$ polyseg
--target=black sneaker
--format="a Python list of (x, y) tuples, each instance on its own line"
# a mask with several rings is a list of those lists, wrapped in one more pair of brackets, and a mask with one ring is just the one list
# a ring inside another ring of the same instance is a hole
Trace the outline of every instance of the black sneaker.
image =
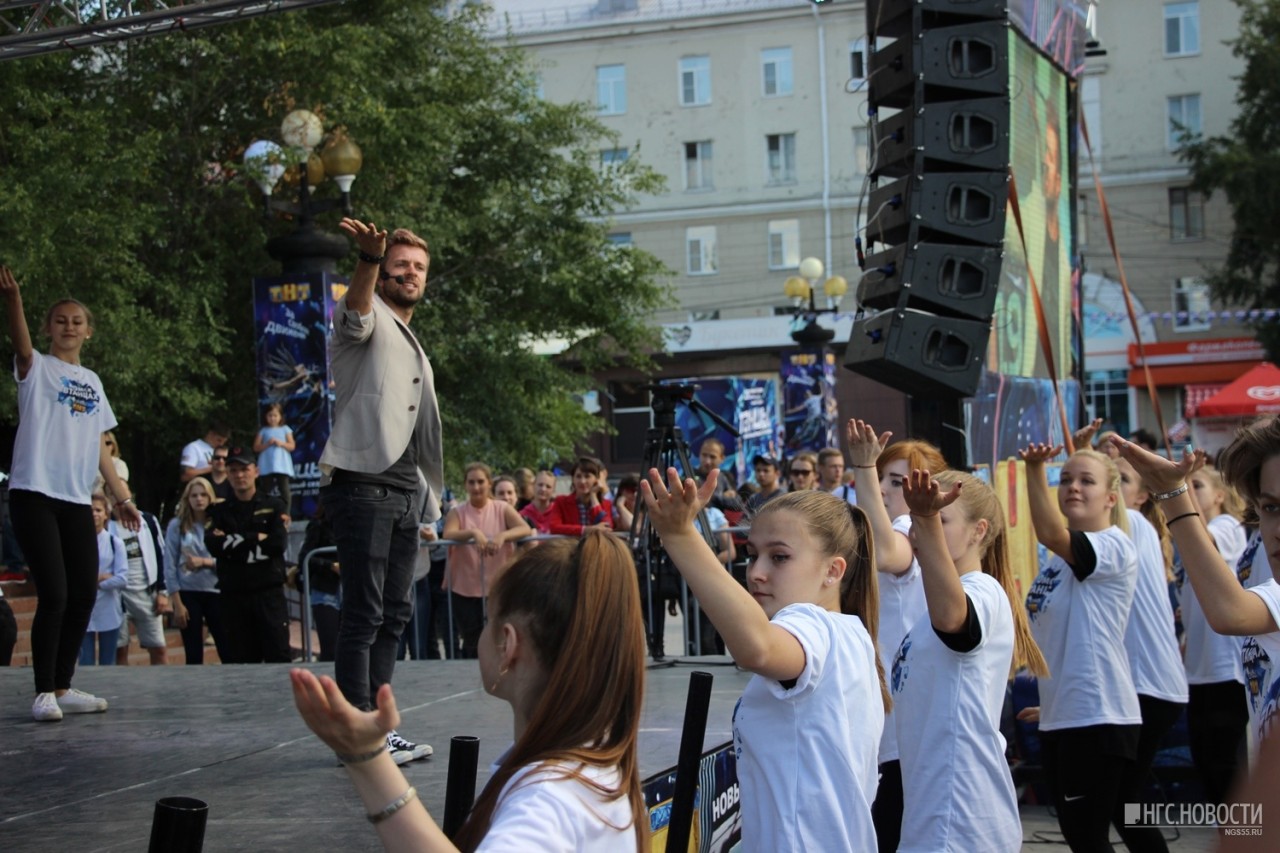
[(416, 744), (408, 741), (399, 735), (397, 731), (392, 730), (387, 736), (387, 745), (397, 765), (403, 764), (409, 761), (425, 759), (433, 756), (433, 748), (427, 744)]

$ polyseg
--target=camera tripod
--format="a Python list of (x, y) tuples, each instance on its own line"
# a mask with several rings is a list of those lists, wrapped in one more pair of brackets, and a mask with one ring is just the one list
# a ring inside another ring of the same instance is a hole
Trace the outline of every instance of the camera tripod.
[[(665, 479), (668, 468), (675, 467), (682, 477), (694, 477), (696, 470), (691, 460), (682, 430), (675, 425), (675, 414), (681, 402), (701, 412), (735, 436), (739, 433), (735, 428), (694, 398), (697, 385), (672, 385), (651, 384), (643, 387), (650, 392), (654, 424), (646, 433), (642, 476), (647, 477), (650, 470), (656, 468)], [(646, 625), (651, 654), (656, 661), (664, 658), (661, 644), (654, 642), (656, 625), (665, 618), (663, 600), (654, 582), (654, 567), (674, 572), (674, 567), (661, 565), (667, 558), (659, 537), (652, 527), (645, 504), (642, 500), (637, 502), (631, 525), (630, 538), (636, 564), (643, 576)], [(680, 584), (682, 613), (692, 616), (693, 633), (692, 648), (696, 654), (703, 654), (701, 624), (696, 600), (691, 600), (686, 585)], [(704, 540), (715, 551), (715, 533), (711, 530), (705, 510), (700, 510), (697, 519), (698, 528)]]

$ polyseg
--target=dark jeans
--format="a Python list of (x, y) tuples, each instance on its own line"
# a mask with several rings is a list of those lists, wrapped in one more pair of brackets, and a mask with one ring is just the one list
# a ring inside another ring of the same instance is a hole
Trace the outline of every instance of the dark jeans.
[(289, 637), (289, 617), (283, 587), (273, 586), (264, 589), (246, 592), (221, 592), (221, 612), (226, 630), (226, 654), (219, 652), (224, 663), (289, 663), (292, 659)]
[[(899, 846), (904, 805), (904, 798), (900, 762), (896, 759), (879, 764), (880, 780), (872, 807), (872, 816), (880, 853), (894, 853)], [(894, 720), (889, 720), (888, 724), (893, 724)]]
[(401, 639), (400, 658), (406, 650), (413, 660), (438, 659), (440, 655), (435, 632), (432, 622), (435, 615), (433, 611), (433, 596), (431, 576), (429, 574), (414, 583), (412, 596), (413, 614), (409, 624)]
[(228, 653), (221, 609), (220, 592), (184, 590), (179, 592), (181, 600), (189, 615), (187, 627), (180, 629), (187, 665), (202, 665), (204, 661), (204, 647), (203, 626), (207, 625), (216, 647), (220, 661), (227, 662), (224, 656)]
[(1188, 724), (1189, 743), (1192, 759), (1204, 789), (1206, 802), (1219, 804), (1228, 802), (1228, 795), (1240, 769), (1246, 768), (1246, 735), (1248, 723), (1248, 709), (1246, 688), (1238, 682), (1233, 681), (1189, 685)]
[(32, 659), (36, 691), (40, 693), (70, 688), (81, 646), (96, 601), (98, 556), (91, 506), (57, 500), (35, 492), (10, 490), (10, 509), (15, 529), (37, 590), (38, 602), (31, 628)]
[(292, 516), (291, 491), (291, 480), (289, 476), (284, 474), (270, 474), (261, 476), (259, 479), (262, 484), (263, 491), (270, 496), (278, 498), (284, 505), (288, 513)]
[(400, 638), (411, 615), (410, 593), (418, 548), (418, 526), (414, 493), (367, 484), (328, 485), (320, 492), (326, 518), (330, 521), (341, 567), (342, 609), (335, 661), (335, 679), (346, 699), (358, 708), (372, 710), (379, 687), (391, 681)]
[(84, 639), (79, 662), (85, 666), (99, 665), (101, 666), (116, 665), (117, 646), (120, 628), (98, 632), (87, 632)]
[(313, 623), (319, 642), (319, 650), (318, 661), (323, 662), (333, 662), (335, 658), (338, 634), (340, 623), (340, 612), (338, 608), (323, 604), (311, 604), (311, 610)]
[(450, 591), (450, 616), (452, 623), (450, 642), (454, 658), (473, 659), (478, 658), (478, 641), (484, 627), (485, 617), (484, 612), (485, 602), (484, 598), (463, 596)]
[(6, 599), (0, 597), (0, 667), (8, 667), (11, 663), (12, 653), (16, 644), (17, 634), (16, 619), (11, 608)]

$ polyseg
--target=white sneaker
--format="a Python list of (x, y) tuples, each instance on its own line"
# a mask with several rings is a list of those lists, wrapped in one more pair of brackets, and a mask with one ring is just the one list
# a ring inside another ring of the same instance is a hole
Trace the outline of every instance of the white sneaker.
[(84, 713), (95, 713), (107, 711), (108, 705), (106, 700), (71, 687), (65, 694), (56, 697), (56, 701), (62, 712), (71, 714)]
[(433, 748), (427, 744), (416, 744), (406, 740), (393, 730), (387, 735), (387, 743), (397, 764), (405, 763), (399, 760), (399, 754), (404, 754), (409, 756), (405, 761), (419, 760), (430, 757), (433, 753)]
[(32, 710), (35, 721), (61, 721), (64, 713), (58, 704), (55, 694), (51, 692), (38, 693), (34, 701)]

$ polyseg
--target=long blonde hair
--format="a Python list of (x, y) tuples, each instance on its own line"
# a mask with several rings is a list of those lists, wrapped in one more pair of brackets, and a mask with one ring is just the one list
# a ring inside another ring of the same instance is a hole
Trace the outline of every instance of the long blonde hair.
[(180, 530), (184, 533), (191, 532), (197, 522), (190, 505), (189, 496), (194, 487), (201, 486), (205, 491), (209, 499), (209, 507), (211, 508), (217, 499), (210, 481), (202, 476), (195, 476), (187, 483), (182, 492), (176, 511), (176, 515), (179, 520)]
[(961, 512), (966, 522), (973, 524), (979, 519), (986, 519), (988, 523), (985, 535), (978, 545), (981, 562), (981, 571), (998, 581), (1008, 598), (1013, 618), (1014, 634), (1014, 652), (1011, 664), (1010, 678), (1023, 666), (1038, 677), (1048, 677), (1048, 666), (1030, 630), (1022, 595), (1017, 588), (1009, 552), (1006, 518), (1006, 513), (995, 492), (989, 485), (971, 474), (955, 471), (942, 471), (933, 477), (946, 490), (957, 483), (961, 484), (960, 494), (954, 504)]
[(1127, 511), (1121, 489), (1121, 479), (1119, 469), (1112, 458), (1101, 452), (1089, 448), (1077, 450), (1071, 458), (1080, 457), (1088, 458), (1096, 461), (1103, 467), (1106, 480), (1106, 486), (1108, 493), (1114, 495), (1116, 500), (1111, 509), (1110, 520), (1112, 525), (1118, 527), (1127, 535), (1131, 534)]
[(757, 519), (776, 512), (790, 512), (804, 523), (809, 533), (826, 555), (842, 556), (847, 564), (841, 583), (840, 600), (842, 613), (859, 617), (869, 634), (876, 651), (876, 670), (886, 713), (892, 708), (892, 699), (887, 687), (877, 641), (879, 601), (873, 542), (869, 521), (862, 510), (829, 493), (816, 490), (803, 490), (782, 495), (766, 503), (755, 515)]

